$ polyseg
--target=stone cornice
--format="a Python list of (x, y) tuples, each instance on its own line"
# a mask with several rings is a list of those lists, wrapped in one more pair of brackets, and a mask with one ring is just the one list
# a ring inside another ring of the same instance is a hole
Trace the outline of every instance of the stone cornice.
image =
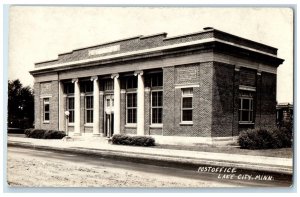
[[(36, 75), (44, 73), (55, 72), (65, 70), (74, 69), (82, 66), (87, 67), (96, 65), (113, 63), (146, 58), (149, 62), (151, 57), (159, 57), (164, 58), (164, 56), (179, 54), (189, 53), (193, 51), (198, 51), (217, 48), (220, 52), (222, 49), (222, 47), (219, 47), (218, 42), (220, 45), (220, 40), (212, 39), (204, 39), (199, 41), (193, 41), (191, 42), (178, 44), (171, 47), (169, 46), (137, 51), (118, 54), (113, 55), (109, 56), (100, 57), (77, 61), (54, 65), (41, 67), (29, 72), (33, 75)], [(247, 54), (243, 53), (240, 54), (241, 56), (246, 55), (249, 59), (249, 54), (254, 54), (251, 56), (259, 56), (261, 60), (263, 57), (267, 61), (271, 61), (276, 67), (284, 61), (282, 59), (278, 58), (271, 54), (267, 54), (263, 52), (260, 52), (256, 50), (251, 50), (244, 47), (242, 48), (236, 45), (233, 46), (223, 42), (221, 46), (226, 45), (228, 49), (231, 49), (235, 51), (239, 48), (243, 50), (248, 52)], [(227, 54), (231, 51), (226, 51)]]

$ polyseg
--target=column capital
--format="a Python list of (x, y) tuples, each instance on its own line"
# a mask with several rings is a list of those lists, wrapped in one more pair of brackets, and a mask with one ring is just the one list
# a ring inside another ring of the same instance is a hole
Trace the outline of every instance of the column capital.
[(136, 71), (134, 72), (134, 76), (141, 75), (142, 76), (143, 75), (143, 71), (141, 70)]
[(117, 78), (118, 79), (119, 78), (119, 74), (117, 73), (113, 74), (111, 76), (112, 79)]
[(261, 75), (261, 70), (257, 70), (257, 75), (261, 76), (259, 75)]
[(93, 76), (89, 79), (92, 81), (97, 81), (98, 80), (98, 76)]
[(72, 83), (76, 83), (79, 82), (79, 79), (77, 78), (73, 79), (72, 78)]
[(240, 66), (235, 65), (235, 69), (233, 70), (237, 71), (240, 71)]

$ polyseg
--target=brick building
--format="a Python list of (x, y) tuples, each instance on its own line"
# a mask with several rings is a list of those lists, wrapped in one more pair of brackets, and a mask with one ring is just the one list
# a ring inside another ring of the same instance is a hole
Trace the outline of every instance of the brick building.
[(276, 105), (277, 117), (277, 126), (283, 126), (287, 124), (292, 124), (293, 122), (293, 104), (287, 103), (279, 103)]
[[(30, 72), (34, 77), (35, 105), (35, 128), (67, 130), (72, 135), (108, 136), (119, 133), (128, 134), (179, 137), (195, 137), (199, 139), (210, 139), (214, 137), (224, 137), (237, 136), (240, 130), (247, 128), (272, 127), (276, 125), (276, 79), (277, 67), (284, 61), (277, 57), (277, 49), (272, 47), (233, 35), (209, 27), (200, 32), (172, 37), (167, 37), (166, 32), (147, 36), (139, 36), (74, 50), (67, 53), (59, 54), (57, 59), (35, 64), (35, 69)], [(69, 111), (68, 119), (64, 112)]]

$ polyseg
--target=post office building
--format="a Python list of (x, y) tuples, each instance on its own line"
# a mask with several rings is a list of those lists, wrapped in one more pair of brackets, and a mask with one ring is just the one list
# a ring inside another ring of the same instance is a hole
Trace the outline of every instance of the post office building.
[(34, 76), (35, 110), (35, 127), (43, 129), (66, 130), (70, 135), (91, 136), (111, 136), (115, 134), (146, 135), (178, 139), (210, 139), (218, 137), (228, 137), (237, 136), (241, 130), (251, 128), (272, 127), (276, 125), (276, 82), (277, 68), (284, 60), (277, 57), (277, 49), (270, 46), (233, 35), (207, 26), (201, 31), (172, 37), (168, 37), (166, 33), (159, 33), (154, 35), (138, 36), (78, 49), (58, 55), (57, 59), (34, 64), (35, 68), (30, 73)]

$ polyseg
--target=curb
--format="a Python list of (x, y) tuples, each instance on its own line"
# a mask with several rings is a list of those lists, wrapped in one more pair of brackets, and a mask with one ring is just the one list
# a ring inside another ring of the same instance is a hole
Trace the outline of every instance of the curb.
[(263, 165), (250, 163), (241, 163), (216, 160), (196, 159), (197, 158), (183, 157), (179, 158), (172, 156), (159, 155), (147, 154), (140, 154), (129, 152), (100, 149), (95, 150), (87, 149), (53, 147), (47, 146), (29, 144), (25, 144), (18, 142), (8, 142), (7, 146), (43, 150), (48, 150), (65, 153), (74, 153), (83, 155), (98, 156), (105, 158), (124, 160), (126, 161), (143, 163), (155, 165), (173, 167), (178, 167), (186, 169), (192, 169), (197, 171), (199, 167), (209, 166), (218, 167), (227, 167), (236, 168), (240, 170), (246, 171), (250, 171), (265, 172), (277, 174), (292, 175), (293, 173), (293, 168), (288, 166), (277, 166)]

